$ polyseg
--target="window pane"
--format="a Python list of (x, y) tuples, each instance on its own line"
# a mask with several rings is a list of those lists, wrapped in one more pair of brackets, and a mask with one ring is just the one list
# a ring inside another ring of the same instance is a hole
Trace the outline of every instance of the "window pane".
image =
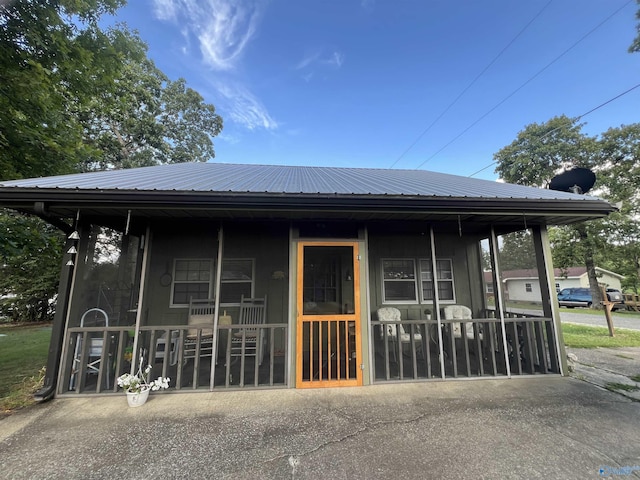
[(423, 260), (425, 259), (421, 260), (420, 261), (421, 280), (426, 281), (431, 281), (432, 279), (431, 262), (430, 260)]
[(453, 291), (453, 284), (449, 281), (438, 281), (438, 295), (440, 300), (454, 300)]
[(384, 279), (415, 279), (415, 270), (413, 261), (409, 259), (407, 260), (383, 260), (383, 267)]
[(199, 299), (204, 299), (208, 298), (209, 284), (207, 283), (175, 283), (174, 289), (173, 304), (189, 304), (190, 298)]
[(252, 280), (252, 259), (246, 259), (244, 260), (223, 260), (222, 277), (223, 280)]
[(242, 294), (247, 298), (251, 297), (251, 282), (238, 282), (236, 283), (221, 283), (221, 295), (220, 299), (221, 303), (240, 303)]
[(385, 297), (385, 301), (416, 301), (415, 292), (415, 283), (406, 281), (384, 281)]
[(452, 274), (451, 263), (449, 260), (436, 260), (437, 269), (437, 273), (438, 279), (451, 279), (453, 278)]
[(423, 299), (426, 300), (433, 300), (433, 283), (429, 281), (430, 282), (423, 282), (423, 287), (422, 285), (423, 291)]

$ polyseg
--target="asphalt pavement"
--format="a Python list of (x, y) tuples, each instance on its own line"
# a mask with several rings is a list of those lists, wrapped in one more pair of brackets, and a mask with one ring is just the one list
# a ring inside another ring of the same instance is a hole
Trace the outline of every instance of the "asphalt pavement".
[[(603, 311), (597, 313), (585, 313), (579, 308), (574, 308), (571, 312), (563, 311), (560, 312), (561, 321), (564, 322), (607, 327), (607, 323), (605, 315)], [(612, 312), (612, 316), (614, 328), (620, 328), (640, 330), (640, 312), (623, 312), (625, 313)]]
[[(572, 371), (570, 378), (555, 376), (385, 384), (355, 388), (300, 389), (187, 393), (154, 393), (143, 407), (129, 408), (124, 395), (57, 398), (0, 420), (0, 479), (106, 479), (117, 478), (262, 479), (430, 479), (520, 479), (640, 478), (640, 395), (640, 384), (631, 378), (640, 375), (640, 348), (618, 349), (568, 349)], [(588, 321), (593, 315), (563, 312), (562, 321)]]
[(124, 395), (57, 399), (0, 420), (0, 477), (14, 479), (100, 479), (123, 478), (258, 479), (443, 479), (488, 478), (564, 479), (613, 478), (622, 471), (640, 479), (640, 403), (573, 377), (543, 376), (532, 378), (392, 384), (362, 387), (303, 390), (290, 389), (183, 394), (153, 394), (144, 407), (128, 408)]

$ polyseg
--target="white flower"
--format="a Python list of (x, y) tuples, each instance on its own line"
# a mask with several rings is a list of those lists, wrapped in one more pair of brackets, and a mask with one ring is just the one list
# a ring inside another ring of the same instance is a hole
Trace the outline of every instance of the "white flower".
[(139, 393), (144, 390), (149, 389), (156, 391), (160, 389), (165, 389), (169, 388), (170, 378), (159, 377), (152, 382), (149, 382), (149, 378), (152, 366), (148, 364), (143, 373), (142, 369), (143, 359), (141, 356), (139, 364), (138, 372), (134, 375), (126, 373), (117, 378), (117, 382), (118, 386), (130, 392)]

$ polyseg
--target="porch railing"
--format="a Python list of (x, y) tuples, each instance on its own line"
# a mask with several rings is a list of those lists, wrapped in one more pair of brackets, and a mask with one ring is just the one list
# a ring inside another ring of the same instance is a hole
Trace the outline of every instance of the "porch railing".
[(58, 392), (93, 393), (117, 392), (117, 377), (131, 370), (131, 363), (142, 358), (142, 363), (152, 365), (151, 377), (171, 377), (170, 390), (222, 388), (249, 388), (286, 386), (288, 382), (287, 341), (287, 324), (245, 325), (219, 325), (217, 348), (213, 348), (213, 327), (200, 325), (142, 326), (138, 332), (137, 355), (133, 351), (136, 329), (131, 326), (101, 327), (74, 327), (68, 329), (63, 354), (62, 381)]
[(500, 320), (495, 318), (476, 318), (465, 321), (455, 320), (441, 320), (441, 332), (436, 320), (405, 320), (398, 322), (388, 322), (372, 321), (374, 338), (373, 343), (375, 382), (387, 381), (420, 380), (473, 377), (560, 373), (552, 319), (527, 315), (509, 314), (505, 321), (504, 335)]

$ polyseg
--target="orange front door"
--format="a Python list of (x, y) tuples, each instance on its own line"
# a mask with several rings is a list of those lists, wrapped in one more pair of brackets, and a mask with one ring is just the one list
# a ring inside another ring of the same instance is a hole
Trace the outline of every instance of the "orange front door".
[(362, 385), (360, 336), (360, 301), (359, 292), (360, 288), (358, 242), (302, 242), (298, 245), (297, 260), (297, 324), (296, 359), (296, 387), (303, 388)]

